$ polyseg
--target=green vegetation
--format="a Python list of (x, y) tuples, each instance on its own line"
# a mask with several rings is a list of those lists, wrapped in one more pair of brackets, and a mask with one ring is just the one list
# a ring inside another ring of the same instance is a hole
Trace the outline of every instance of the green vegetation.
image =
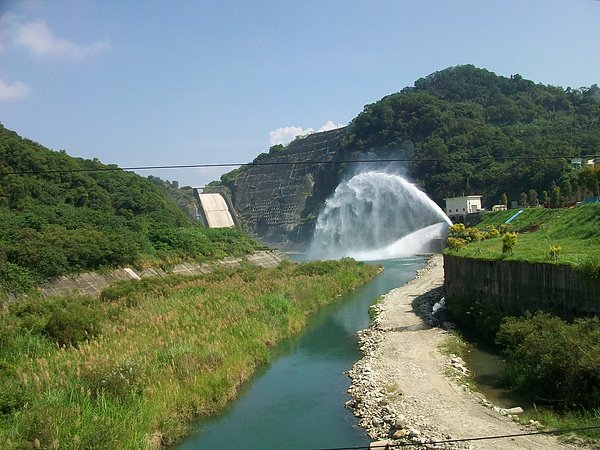
[[(503, 378), (507, 386), (514, 389), (529, 401), (547, 407), (527, 413), (525, 419), (538, 421), (545, 426), (553, 428), (576, 428), (597, 425), (600, 411), (600, 323), (598, 318), (577, 319), (572, 323), (568, 323), (557, 317), (539, 312), (532, 316), (520, 318), (508, 317), (503, 320), (496, 337), (496, 342), (504, 353), (507, 365)], [(600, 431), (596, 430), (576, 432), (578, 436), (589, 439), (600, 439)]]
[(538, 313), (533, 316), (522, 318), (511, 317), (504, 319), (496, 336), (496, 341), (504, 350), (507, 363), (507, 378), (511, 385), (529, 396), (533, 400), (540, 398), (558, 400), (563, 406), (582, 407), (589, 409), (600, 407), (600, 322), (598, 318), (578, 319), (570, 324), (557, 317), (542, 313)]
[[(355, 164), (345, 164), (344, 160), (369, 159), (400, 159), (409, 161), (390, 166), (404, 171), (438, 204), (443, 204), (444, 198), (472, 194), (481, 194), (487, 208), (495, 204), (511, 205), (514, 200), (522, 206), (562, 207), (600, 193), (600, 166), (588, 167), (586, 161), (597, 155), (600, 144), (600, 88), (595, 85), (588, 88), (571, 89), (537, 84), (516, 74), (509, 78), (496, 75), (488, 70), (467, 65), (448, 68), (416, 81), (413, 85), (367, 106), (339, 135), (328, 143), (333, 158), (342, 162), (331, 169), (311, 173), (315, 183), (302, 217), (316, 213), (344, 176), (356, 169)], [(221, 181), (213, 184), (227, 186), (236, 202), (249, 197), (236, 196), (236, 190), (249, 187), (235, 184), (251, 166), (244, 166), (220, 177)], [(276, 146), (256, 157), (255, 162), (274, 162), (280, 158), (294, 154), (297, 144), (293, 142), (287, 147)], [(583, 158), (584, 169), (571, 167), (571, 157)], [(237, 205), (242, 211), (250, 205)], [(314, 152), (323, 148), (315, 146)]]
[(467, 64), (446, 69), (416, 81), (414, 85), (366, 107), (353, 121), (342, 144), (345, 152), (371, 152), (391, 157), (414, 159), (408, 168), (409, 174), (440, 205), (443, 198), (472, 193), (481, 194), (489, 205), (521, 199), (523, 193), (536, 192), (531, 201), (537, 200), (537, 194), (546, 191), (554, 194), (553, 205), (580, 200), (583, 195), (598, 192), (598, 172), (580, 178), (579, 171), (570, 169), (570, 161), (555, 156), (578, 157), (597, 155), (600, 144), (600, 104), (597, 87), (574, 89), (539, 85), (515, 75), (507, 78)]
[[(512, 254), (502, 253), (503, 243), (500, 237), (487, 239), (477, 244), (471, 243), (460, 246), (450, 245), (446, 251), (455, 255), (489, 260), (500, 259), (561, 264), (567, 264), (577, 267), (588, 276), (592, 278), (600, 275), (600, 262), (596, 253), (600, 245), (600, 203), (565, 209), (528, 208), (511, 222), (509, 227), (511, 231), (518, 234), (518, 241), (513, 245)], [(516, 213), (515, 209), (484, 214), (482, 221), (475, 227), (481, 230), (500, 229), (506, 220)]]
[(191, 419), (220, 410), (257, 366), (269, 360), (271, 347), (280, 340), (298, 332), (305, 323), (309, 314), (374, 276), (379, 268), (345, 259), (337, 262), (317, 262), (298, 265), (290, 262), (272, 270), (245, 267), (237, 271), (225, 270), (197, 277), (177, 277), (120, 283), (105, 290), (101, 299), (69, 298), (40, 300), (30, 299), (0, 305), (3, 325), (0, 329), (0, 441), (5, 449), (30, 448), (148, 448), (174, 443), (187, 433)]
[[(0, 124), (0, 262), (0, 297), (8, 291), (23, 292), (46, 279), (69, 273), (128, 265), (156, 265), (167, 266), (178, 261), (190, 259), (202, 260), (249, 253), (259, 245), (234, 229), (213, 230), (206, 229), (191, 221), (183, 211), (157, 187), (157, 178), (150, 181), (133, 173), (123, 171), (114, 166), (103, 165), (97, 160), (85, 160), (71, 157), (62, 152), (51, 151), (8, 130)], [(169, 188), (173, 197), (176, 186), (170, 183)], [(187, 198), (185, 193), (181, 193), (181, 198)]]
[(193, 188), (190, 186), (185, 186), (181, 187), (177, 181), (162, 180), (161, 178), (151, 175), (146, 178), (166, 195), (171, 198), (180, 209), (182, 211), (191, 218), (195, 219), (197, 214), (196, 211), (196, 201), (194, 197)]
[[(465, 298), (452, 298), (452, 310), (462, 329), (497, 345), (503, 351), (507, 364), (504, 380), (508, 388), (515, 389), (527, 400), (545, 407), (525, 415), (527, 420), (532, 419), (552, 428), (575, 428), (598, 424), (599, 415), (600, 361), (597, 357), (599, 351), (600, 323), (597, 318), (579, 318), (570, 323), (542, 312), (519, 318), (507, 317), (493, 304)], [(507, 226), (503, 223), (518, 211), (512, 210), (485, 214), (476, 228), (470, 229), (458, 224), (450, 228), (449, 239), (463, 241), (458, 247), (454, 241), (449, 242), (448, 253), (471, 258), (489, 260), (500, 259), (573, 265), (587, 278), (600, 279), (600, 258), (596, 255), (600, 244), (600, 203), (566, 209), (527, 208)], [(513, 255), (503, 252), (504, 243), (499, 231), (505, 236), (518, 235), (518, 241), (512, 245)], [(600, 439), (600, 431), (588, 431), (577, 434), (586, 439)], [(471, 237), (475, 235), (477, 229), (487, 232), (488, 239), (476, 243)], [(497, 230), (495, 238), (489, 234), (489, 230)]]

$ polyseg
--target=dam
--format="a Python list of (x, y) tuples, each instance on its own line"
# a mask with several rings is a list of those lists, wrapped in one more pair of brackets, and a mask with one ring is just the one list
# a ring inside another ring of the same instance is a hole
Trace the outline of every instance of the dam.
[(198, 215), (200, 220), (209, 228), (224, 228), (236, 226), (233, 216), (225, 199), (220, 193), (201, 193), (198, 189), (194, 189), (194, 193), (199, 205)]

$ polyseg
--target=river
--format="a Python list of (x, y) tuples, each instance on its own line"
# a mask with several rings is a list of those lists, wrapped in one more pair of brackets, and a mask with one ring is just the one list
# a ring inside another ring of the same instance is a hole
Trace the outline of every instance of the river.
[(425, 257), (413, 257), (382, 261), (385, 270), (372, 281), (314, 315), (301, 335), (283, 342), (274, 349), (271, 363), (258, 369), (250, 381), (244, 386), (236, 399), (220, 414), (199, 422), (195, 433), (176, 448), (181, 449), (256, 449), (267, 450), (325, 448), (366, 445), (370, 442), (353, 415), (343, 404), (349, 399), (347, 392), (350, 382), (345, 373), (361, 356), (357, 341), (357, 331), (369, 327), (368, 309), (376, 298), (414, 278), (416, 271), (425, 265)]

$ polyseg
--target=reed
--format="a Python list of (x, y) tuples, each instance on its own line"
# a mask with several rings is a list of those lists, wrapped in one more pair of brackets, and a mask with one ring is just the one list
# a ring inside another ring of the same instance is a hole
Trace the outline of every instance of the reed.
[[(321, 262), (298, 265), (288, 263), (274, 269), (243, 268), (237, 271), (224, 270), (204, 276), (166, 278), (149, 282), (126, 282), (108, 289), (100, 299), (51, 299), (41, 306), (35, 299), (1, 308), (4, 326), (0, 331), (0, 440), (3, 448), (153, 448), (174, 443), (187, 434), (192, 419), (215, 413), (234, 397), (241, 383), (248, 379), (256, 367), (269, 361), (271, 348), (279, 341), (300, 331), (311, 313), (376, 275), (378, 268), (349, 260), (336, 262)], [(62, 333), (59, 340), (49, 332), (52, 313), (73, 321), (72, 339)], [(81, 337), (76, 327), (89, 322), (78, 318), (95, 317), (94, 329)]]

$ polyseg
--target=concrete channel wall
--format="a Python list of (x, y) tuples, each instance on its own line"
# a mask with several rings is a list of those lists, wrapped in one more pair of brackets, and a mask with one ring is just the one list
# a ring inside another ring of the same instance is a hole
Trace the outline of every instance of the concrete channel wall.
[(184, 275), (195, 275), (209, 273), (216, 268), (223, 267), (235, 268), (246, 262), (262, 267), (271, 268), (278, 266), (281, 261), (289, 259), (287, 255), (277, 250), (257, 251), (244, 257), (235, 258), (231, 257), (211, 263), (188, 263), (175, 265), (171, 271), (166, 272), (159, 268), (150, 268), (142, 270), (127, 268), (112, 270), (105, 273), (92, 272), (79, 274), (74, 276), (63, 276), (48, 284), (41, 286), (38, 290), (46, 297), (52, 296), (75, 295), (99, 296), (103, 289), (118, 281), (148, 278), (153, 277), (162, 277), (173, 274)]
[(454, 298), (461, 298), (494, 305), (507, 315), (521, 315), (527, 312), (545, 311), (567, 319), (584, 316), (600, 315), (600, 281), (587, 279), (570, 266), (541, 263), (532, 264), (523, 262), (494, 260), (490, 261), (466, 258), (449, 255), (444, 255), (445, 286), (446, 296), (449, 302)]

